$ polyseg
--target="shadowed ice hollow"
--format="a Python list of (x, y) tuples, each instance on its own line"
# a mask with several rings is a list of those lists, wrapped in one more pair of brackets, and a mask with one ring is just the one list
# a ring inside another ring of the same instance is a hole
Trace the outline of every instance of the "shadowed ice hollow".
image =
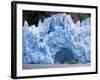
[(89, 18), (87, 18), (81, 22), (79, 21), (78, 21), (75, 23), (73, 23), (73, 21), (70, 15), (63, 13), (59, 13), (57, 14), (51, 15), (51, 17), (46, 17), (42, 23), (40, 19), (37, 27), (33, 24), (34, 25), (28, 26), (27, 20), (26, 22), (25, 20), (24, 25), (22, 29), (23, 31), (23, 36), (22, 34), (23, 42), (23, 63), (26, 64), (66, 64), (74, 64), (78, 63), (83, 64), (90, 63), (91, 61), (90, 57), (91, 51), (91, 32), (91, 19)]

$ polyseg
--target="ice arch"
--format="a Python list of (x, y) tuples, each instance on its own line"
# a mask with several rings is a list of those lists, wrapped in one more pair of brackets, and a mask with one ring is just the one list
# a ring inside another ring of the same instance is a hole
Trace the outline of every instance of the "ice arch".
[(34, 26), (36, 25), (28, 26), (28, 23), (26, 21), (24, 22), (23, 31), (23, 62), (26, 64), (46, 64), (63, 63), (70, 63), (70, 61), (74, 60), (76, 64), (76, 60), (79, 63), (90, 63), (90, 57), (91, 49), (90, 51), (91, 34), (90, 32), (91, 28), (90, 18), (85, 19), (85, 20), (80, 23), (80, 21), (79, 21), (75, 24), (74, 24), (72, 19), (71, 16), (64, 13), (59, 13), (57, 14), (50, 16), (52, 17), (45, 18), (43, 22), (39, 21), (38, 26), (38, 27)]

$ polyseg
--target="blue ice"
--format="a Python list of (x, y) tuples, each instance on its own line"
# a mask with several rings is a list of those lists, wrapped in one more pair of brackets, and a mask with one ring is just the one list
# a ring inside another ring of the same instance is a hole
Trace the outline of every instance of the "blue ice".
[(91, 57), (90, 59), (91, 53), (91, 17), (87, 18), (81, 22), (79, 21), (78, 21), (75, 23), (73, 23), (71, 16), (65, 13), (60, 13), (56, 14), (50, 16), (52, 17), (45, 18), (43, 22), (42, 23), (39, 19), (38, 26), (37, 28), (34, 24), (30, 26), (28, 25), (27, 21), (24, 22), (24, 26), (22, 27), (23, 35), (22, 34), (23, 42), (23, 63), (26, 64), (66, 64), (71, 64), (78, 63), (83, 64), (90, 63), (91, 61)]

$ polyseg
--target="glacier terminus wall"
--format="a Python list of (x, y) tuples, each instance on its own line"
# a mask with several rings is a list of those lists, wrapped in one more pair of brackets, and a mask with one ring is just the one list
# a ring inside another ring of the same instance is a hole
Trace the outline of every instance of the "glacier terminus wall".
[(22, 31), (23, 53), (23, 64), (86, 64), (91, 62), (91, 27), (91, 17), (85, 18), (87, 19), (80, 21), (82, 22), (78, 21), (75, 24), (72, 19), (72, 18), (69, 14), (63, 13), (57, 13), (59, 14), (54, 14), (49, 17), (45, 18), (43, 22), (40, 20), (39, 19), (38, 26), (34, 25), (34, 24), (30, 26), (29, 25), (26, 20), (25, 22), (24, 20), (24, 26), (22, 28), (23, 33)]

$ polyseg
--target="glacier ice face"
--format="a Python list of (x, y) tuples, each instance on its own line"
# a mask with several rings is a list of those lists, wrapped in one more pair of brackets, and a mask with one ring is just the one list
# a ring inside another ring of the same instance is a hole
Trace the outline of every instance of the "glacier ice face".
[(51, 16), (52, 17), (45, 18), (43, 22), (42, 23), (40, 19), (37, 28), (35, 25), (29, 26), (28, 25), (27, 21), (24, 22), (24, 25), (22, 29), (23, 31), (23, 36), (22, 34), (23, 42), (23, 63), (26, 64), (54, 64), (58, 63), (63, 64), (68, 63), (84, 63), (82, 64), (90, 63), (91, 61), (91, 57), (90, 59), (91, 53), (91, 34), (91, 21), (89, 17), (81, 22), (79, 21), (75, 24), (74, 24), (72, 19), (71, 16), (64, 13), (60, 13), (56, 14)]

